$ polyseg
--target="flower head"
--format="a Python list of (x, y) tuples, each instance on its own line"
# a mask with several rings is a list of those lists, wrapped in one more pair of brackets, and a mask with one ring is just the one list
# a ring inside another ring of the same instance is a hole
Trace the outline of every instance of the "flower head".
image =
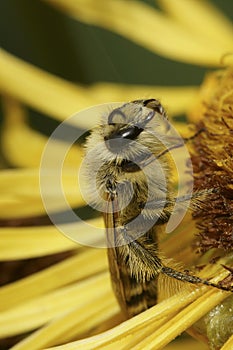
[[(233, 220), (232, 216), (233, 202), (233, 160), (233, 145), (232, 141), (233, 129), (233, 70), (231, 66), (228, 69), (215, 73), (212, 78), (216, 81), (216, 86), (212, 90), (212, 95), (207, 98), (203, 101), (205, 111), (199, 116), (200, 120), (196, 124), (197, 129), (204, 129), (195, 139), (193, 147), (193, 157), (194, 173), (196, 190), (206, 189), (214, 192), (203, 203), (193, 214), (197, 220), (200, 237), (200, 250), (205, 251), (214, 248), (220, 248), (230, 251), (233, 246)], [(206, 88), (204, 83), (203, 89)]]

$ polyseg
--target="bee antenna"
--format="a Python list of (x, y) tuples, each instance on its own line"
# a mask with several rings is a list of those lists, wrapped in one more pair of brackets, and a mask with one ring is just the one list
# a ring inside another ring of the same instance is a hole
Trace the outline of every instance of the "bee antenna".
[(184, 142), (185, 143), (196, 138), (199, 134), (206, 131), (207, 130), (203, 127), (204, 128), (199, 129), (195, 134), (187, 138), (183, 138), (183, 142), (181, 143), (176, 144), (166, 149), (156, 156), (156, 160), (157, 159), (161, 157), (165, 154), (174, 149), (179, 148), (184, 146)]

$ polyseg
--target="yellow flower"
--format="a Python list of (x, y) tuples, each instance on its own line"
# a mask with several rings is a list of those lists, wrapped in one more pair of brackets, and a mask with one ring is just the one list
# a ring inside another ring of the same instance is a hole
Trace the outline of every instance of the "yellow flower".
[[(180, 291), (173, 296), (175, 288), (171, 282), (171, 293), (165, 293), (164, 286), (161, 281), (161, 302), (145, 312), (125, 321), (112, 292), (105, 249), (100, 249), (81, 246), (62, 235), (45, 217), (46, 213), (41, 198), (39, 176), (41, 157), (48, 138), (31, 128), (28, 122), (28, 113), (25, 106), (32, 108), (60, 122), (65, 120), (69, 115), (93, 105), (117, 101), (129, 101), (147, 96), (160, 98), (167, 108), (171, 117), (187, 113), (193, 107), (190, 119), (195, 122), (201, 118), (207, 107), (193, 108), (198, 93), (200, 102), (215, 94), (216, 83), (203, 86), (204, 91), (192, 86), (170, 87), (102, 82), (87, 86), (71, 82), (47, 72), (16, 57), (6, 51), (0, 50), (0, 87), (3, 109), (2, 152), (4, 159), (15, 168), (2, 168), (0, 175), (1, 199), (0, 217), (4, 227), (0, 228), (1, 249), (0, 254), (1, 261), (19, 261), (38, 258), (42, 260), (58, 253), (67, 253), (67, 257), (40, 271), (33, 270), (31, 275), (0, 287), (0, 336), (4, 338), (20, 335), (25, 336), (12, 348), (20, 350), (44, 349), (50, 347), (54, 349), (164, 349), (171, 350), (189, 348), (204, 350), (206, 346), (188, 337), (173, 343), (173, 339), (188, 329), (194, 335), (207, 341), (206, 334), (201, 336), (192, 326), (228, 297), (229, 293), (206, 287), (179, 286)], [(91, 26), (98, 26), (122, 36), (161, 56), (187, 63), (212, 67), (217, 67), (232, 62), (232, 53), (233, 33), (230, 22), (206, 1), (184, 0), (161, 0), (157, 1), (163, 12), (141, 1), (103, 0), (97, 2), (93, 0), (43, 0), (46, 5), (62, 11), (63, 16), (68, 15)], [(188, 217), (174, 233), (161, 242), (161, 249), (167, 257), (182, 261), (186, 266), (206, 264), (208, 253), (201, 259), (192, 248), (196, 222)], [(75, 175), (82, 159), (82, 148), (75, 143), (70, 149), (65, 160), (62, 175), (62, 184), (68, 202), (72, 208), (81, 207), (84, 203), (77, 187)], [(228, 272), (220, 267), (220, 263), (229, 264), (230, 258), (223, 256), (218, 264), (208, 265), (199, 273), (202, 278), (215, 277), (215, 283), (227, 276)], [(50, 188), (54, 212), (61, 211), (64, 207), (57, 193)], [(64, 149), (65, 141), (55, 140), (51, 159), (51, 169), (56, 155)], [(98, 120), (97, 115), (95, 120), (80, 119), (78, 128), (88, 129)], [(223, 345), (222, 350), (233, 349), (233, 336)], [(87, 238), (89, 233), (86, 225), (81, 222), (78, 229)], [(176, 122), (175, 126), (184, 134), (189, 132), (186, 125)], [(91, 219), (87, 222), (95, 226), (102, 226), (102, 219)], [(225, 159), (221, 167), (229, 168), (229, 159)], [(49, 173), (44, 180), (50, 187), (51, 179)], [(222, 103), (233, 95), (228, 94), (222, 99)], [(222, 157), (214, 159), (219, 167)], [(78, 227), (71, 224), (70, 231)], [(229, 123), (224, 119), (226, 128)]]

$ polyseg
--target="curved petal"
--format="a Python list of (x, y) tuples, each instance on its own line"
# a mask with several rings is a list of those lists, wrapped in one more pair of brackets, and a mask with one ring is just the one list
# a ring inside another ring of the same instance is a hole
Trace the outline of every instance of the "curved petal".
[[(78, 283), (73, 284), (34, 298), (30, 300), (26, 300), (22, 303), (1, 312), (0, 317), (0, 337), (6, 337), (26, 332), (37, 328), (58, 317), (63, 317), (68, 313), (66, 312), (79, 314), (79, 316), (76, 320), (77, 325), (81, 328), (87, 314), (90, 313), (90, 304), (95, 312), (100, 312), (101, 306), (106, 307), (109, 303), (112, 308), (116, 302), (112, 292), (108, 273), (103, 273), (87, 279)], [(68, 324), (71, 328), (70, 324), (73, 319), (70, 319)], [(84, 329), (80, 329), (81, 333)]]
[[(0, 173), (0, 189), (1, 193), (0, 206), (0, 218), (4, 219), (24, 217), (41, 215), (46, 213), (41, 194), (41, 189), (39, 181), (39, 169), (15, 169), (13, 170), (2, 170)], [(46, 191), (46, 195), (50, 200), (50, 210), (62, 210), (62, 209), (66, 203), (64, 199), (66, 199), (70, 206), (81, 206), (85, 204), (77, 185), (77, 169), (65, 168), (62, 173), (62, 180), (63, 190), (65, 194), (64, 197), (57, 193), (55, 189), (51, 187), (54, 176), (53, 169), (48, 169), (47, 174), (43, 174), (43, 191)]]
[[(121, 324), (110, 330), (90, 338), (51, 348), (54, 350), (61, 350), (80, 349), (85, 350), (101, 348), (102, 349), (108, 349), (111, 343), (111, 349), (140, 349), (147, 348), (150, 343), (151, 348), (158, 349), (163, 347), (193, 323), (227, 296), (213, 290), (202, 294), (199, 289), (196, 293), (186, 293), (182, 292), (182, 297), (178, 294), (155, 306), (141, 314)], [(190, 306), (186, 306), (191, 302)]]
[(233, 334), (229, 339), (224, 345), (221, 349), (222, 350), (231, 350), (233, 347)]
[[(190, 339), (185, 337), (184, 339), (180, 339), (180, 342), (178, 339), (173, 342), (172, 342), (165, 347), (164, 346), (164, 350), (187, 350), (185, 349), (193, 350), (197, 350), (197, 341), (191, 338)], [(198, 350), (207, 350), (207, 348), (205, 344), (198, 342)]]
[[(75, 249), (80, 248), (79, 244), (67, 238), (60, 232), (56, 226), (50, 225), (51, 226), (23, 227), (12, 227), (0, 228), (0, 238), (1, 242), (0, 259), (2, 261), (18, 260), (39, 257)], [(87, 238), (89, 234), (88, 230), (88, 226), (81, 221), (81, 223), (69, 224), (70, 230), (74, 230), (74, 227), (79, 233), (79, 237), (85, 236), (85, 242), (88, 243)], [(94, 226), (101, 227), (102, 219), (93, 219), (88, 221), (89, 224)], [(89, 243), (92, 244), (99, 239), (98, 233), (97, 231), (95, 237), (91, 233)]]
[(73, 250), (78, 248), (78, 245), (61, 234), (55, 227), (51, 225), (51, 226), (30, 227), (6, 228), (0, 228), (0, 237), (1, 243), (0, 260), (5, 261), (34, 258), (66, 251), (69, 250)]
[(211, 290), (200, 297), (187, 307), (169, 320), (156, 330), (157, 331), (152, 332), (152, 329), (148, 328), (147, 334), (144, 333), (142, 338), (136, 342), (133, 340), (131, 347), (135, 350), (139, 350), (145, 348), (149, 343), (151, 348), (161, 348), (166, 345), (176, 337), (188, 328), (208, 312), (215, 306), (227, 297), (227, 295), (223, 295), (222, 293)]
[[(6, 93), (22, 102), (27, 104), (32, 107), (61, 121), (80, 110), (96, 104), (123, 101), (128, 101), (150, 96), (162, 99), (169, 110), (169, 114), (175, 114), (184, 113), (190, 105), (197, 92), (197, 88), (193, 87), (167, 88), (162, 87), (101, 83), (95, 84), (85, 88), (80, 85), (76, 85), (55, 76), (25, 62), (0, 49), (0, 91), (5, 94)], [(91, 127), (98, 121), (99, 117), (97, 115), (95, 120), (79, 120), (77, 126), (84, 129)]]
[[(82, 298), (78, 299), (79, 294), (76, 295), (77, 305), (75, 305), (75, 299), (72, 303), (74, 308), (70, 309), (65, 308), (64, 303), (64, 299), (61, 299), (61, 305), (58, 306), (62, 310), (57, 316), (55, 312), (52, 322), (45, 314), (43, 321), (44, 324), (49, 319), (49, 324), (45, 326), (21, 342), (17, 344), (17, 350), (30, 350), (35, 349), (35, 343), (36, 345), (36, 349), (41, 349), (58, 343), (61, 338), (63, 343), (66, 339), (72, 339), (75, 337), (79, 337), (84, 334), (89, 332), (103, 322), (105, 322), (111, 317), (115, 316), (119, 308), (107, 284), (102, 282), (101, 290), (97, 287), (96, 292), (94, 284), (86, 286), (92, 289), (92, 293), (87, 293), (90, 299), (83, 302)], [(30, 318), (31, 317), (26, 317), (26, 321), (23, 325), (25, 330), (26, 327), (32, 329), (32, 322), (30, 325)], [(37, 315), (35, 313), (31, 318), (38, 323)], [(10, 323), (7, 322), (11, 329)], [(80, 300), (83, 303), (80, 305)]]
[(14, 307), (26, 301), (32, 300), (34, 298), (44, 295), (49, 292), (53, 291), (70, 284), (84, 279), (107, 270), (107, 264), (106, 251), (103, 249), (91, 249), (87, 250), (84, 250), (73, 256), (63, 261), (43, 270), (17, 281), (0, 288), (0, 310), (6, 310)]
[[(2, 100), (5, 119), (2, 128), (2, 136), (1, 140), (3, 153), (5, 157), (12, 165), (22, 167), (40, 167), (41, 157), (48, 140), (48, 138), (37, 132), (29, 127), (26, 122), (26, 112), (20, 104), (19, 102), (14, 99), (4, 97)], [(81, 159), (83, 153), (78, 146), (72, 146), (67, 154), (64, 165), (77, 167), (80, 165)], [(58, 152), (59, 154), (60, 149), (64, 148), (64, 142), (58, 140), (53, 142), (54, 156), (55, 159)], [(51, 157), (51, 164), (54, 158), (52, 157)]]
[(222, 47), (223, 50), (229, 49), (232, 53), (233, 27), (231, 22), (216, 8), (213, 5), (210, 1), (182, 0), (156, 0), (162, 8), (180, 23), (188, 30), (199, 35), (200, 37), (204, 37), (216, 45)]
[(200, 36), (198, 32), (189, 31), (187, 26), (180, 25), (179, 22), (161, 13), (152, 7), (140, 1), (106, 0), (96, 3), (90, 0), (88, 1), (80, 0), (77, 2), (70, 0), (43, 0), (73, 17), (79, 20), (92, 25), (96, 25), (115, 32), (131, 40), (156, 53), (172, 59), (195, 64), (211, 66), (219, 66), (221, 57), (232, 48), (232, 43), (225, 45), (217, 45), (204, 37)]

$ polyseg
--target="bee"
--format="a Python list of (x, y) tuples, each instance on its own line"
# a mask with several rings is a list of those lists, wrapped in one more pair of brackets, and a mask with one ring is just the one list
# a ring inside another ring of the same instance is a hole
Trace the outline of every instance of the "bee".
[[(175, 148), (180, 147), (184, 144), (173, 137), (169, 147), (166, 141), (169, 128), (169, 124), (166, 111), (157, 99), (148, 99), (146, 100), (138, 100), (123, 104), (111, 111), (99, 126), (93, 129), (86, 142), (86, 155), (87, 159), (86, 172), (89, 182), (90, 201), (100, 208), (103, 213), (106, 231), (107, 250), (113, 289), (122, 310), (128, 318), (138, 314), (156, 304), (158, 292), (158, 276), (162, 274), (178, 280), (195, 284), (203, 284), (223, 289), (230, 290), (186, 272), (179, 271), (165, 264), (158, 247), (158, 235), (164, 231), (164, 226), (169, 220), (174, 209), (176, 201), (186, 202), (191, 196), (175, 198), (171, 174), (171, 161), (169, 152)], [(96, 190), (92, 187), (94, 182)]]

